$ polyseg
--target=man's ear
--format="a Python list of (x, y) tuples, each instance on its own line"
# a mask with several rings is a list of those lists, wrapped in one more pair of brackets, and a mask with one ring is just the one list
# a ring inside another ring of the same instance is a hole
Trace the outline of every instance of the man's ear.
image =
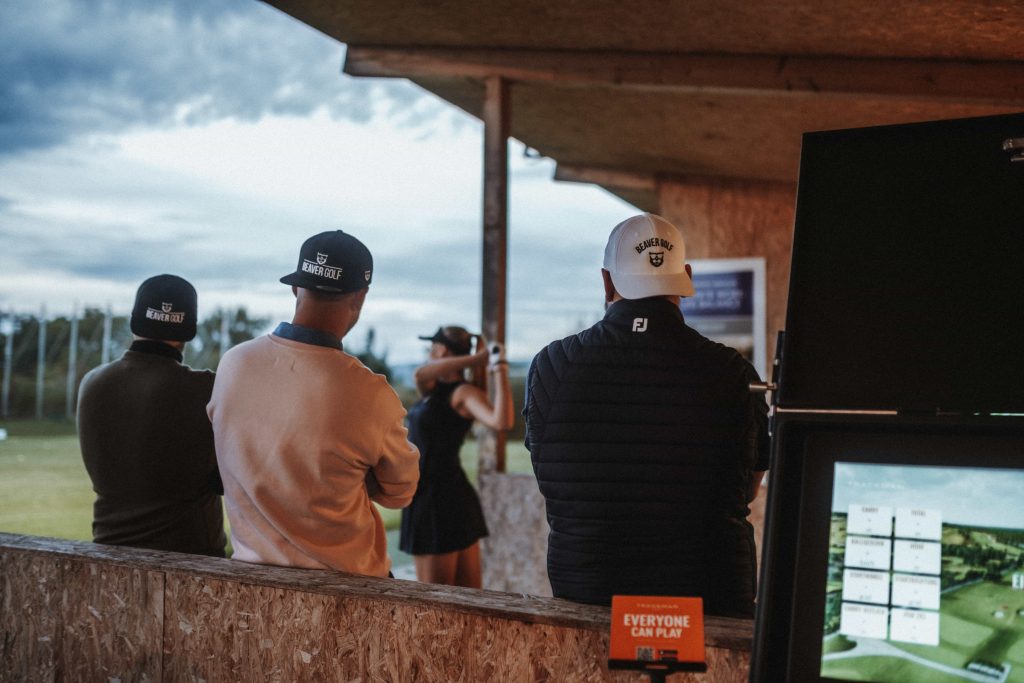
[(351, 301), (352, 308), (356, 311), (360, 311), (365, 301), (366, 296), (368, 292), (368, 288), (365, 288), (353, 294)]
[(692, 281), (692, 269), (690, 264), (686, 263), (684, 266), (685, 270), (687, 274), (690, 278)]
[(610, 272), (602, 267), (601, 271), (604, 285), (606, 303), (609, 303), (613, 301), (617, 292), (611, 278)]

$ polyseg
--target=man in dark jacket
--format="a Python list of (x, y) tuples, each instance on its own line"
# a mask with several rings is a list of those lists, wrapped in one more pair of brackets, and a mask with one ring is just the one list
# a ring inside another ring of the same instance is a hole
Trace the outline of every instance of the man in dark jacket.
[(768, 462), (767, 407), (762, 397), (749, 393), (749, 383), (759, 379), (754, 368), (733, 349), (707, 339), (685, 324), (679, 305), (681, 296), (693, 296), (694, 290), (681, 233), (660, 216), (645, 214), (621, 222), (612, 232), (605, 250), (603, 276), (607, 307), (604, 319), (589, 329), (548, 345), (533, 360), (527, 384), (527, 442), (549, 521), (548, 572), (554, 596), (582, 602), (607, 605), (614, 594), (702, 597), (708, 614), (752, 616), (756, 583), (754, 531), (746, 518)]
[(205, 412), (214, 382), (214, 372), (194, 370), (182, 364), (184, 344), (196, 335), (197, 295), (191, 284), (176, 275), (160, 275), (147, 279), (138, 289), (130, 321), (135, 340), (122, 358), (90, 371), (82, 380), (78, 405), (78, 432), (83, 459), (97, 496), (94, 505), (93, 537), (95, 542), (224, 557), (226, 543), (221, 500), (222, 487), (217, 468), (212, 428)]

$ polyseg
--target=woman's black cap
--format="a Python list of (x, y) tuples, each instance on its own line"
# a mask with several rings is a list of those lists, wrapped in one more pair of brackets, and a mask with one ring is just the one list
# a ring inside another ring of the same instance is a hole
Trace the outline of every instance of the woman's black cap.
[(471, 334), (463, 328), (454, 326), (440, 326), (433, 335), (425, 336), (418, 336), (419, 339), (442, 344), (451, 351), (459, 355), (465, 355), (471, 352), (472, 346), (472, 339), (478, 335)]

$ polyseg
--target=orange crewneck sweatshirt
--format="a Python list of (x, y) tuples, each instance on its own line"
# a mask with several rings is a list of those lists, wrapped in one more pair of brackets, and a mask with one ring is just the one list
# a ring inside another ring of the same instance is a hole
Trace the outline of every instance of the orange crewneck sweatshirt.
[(418, 451), (408, 440), (403, 421), (406, 411), (384, 377), (373, 373), (357, 359), (338, 349), (299, 342), (268, 334), (230, 349), (221, 360), (207, 412), (212, 422), (230, 526), (234, 559), (257, 563), (312, 568), (327, 568), (384, 577), (390, 569), (383, 523), (371, 500), (389, 508), (401, 508), (409, 504), (418, 482)]

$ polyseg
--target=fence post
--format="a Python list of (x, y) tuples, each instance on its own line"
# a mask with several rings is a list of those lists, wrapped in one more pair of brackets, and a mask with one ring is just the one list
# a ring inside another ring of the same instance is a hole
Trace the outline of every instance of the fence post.
[(36, 390), (36, 399), (35, 412), (37, 420), (41, 420), (43, 416), (45, 365), (46, 329), (47, 324), (46, 317), (46, 307), (44, 303), (41, 308), (40, 316), (38, 324), (38, 342), (37, 365)]
[(77, 355), (79, 324), (78, 302), (74, 301), (73, 310), (70, 323), (70, 341), (67, 376), (66, 393), (66, 417), (73, 420), (75, 416), (75, 397), (77, 385)]
[(224, 354), (231, 347), (230, 336), (229, 316), (227, 309), (221, 308), (221, 315), (220, 340), (220, 358), (222, 358)]
[(110, 303), (108, 302), (105, 313), (103, 324), (103, 332), (101, 352), (101, 364), (105, 365), (110, 361), (111, 349), (111, 338), (112, 316)]
[(13, 372), (13, 341), (16, 324), (16, 319), (13, 309), (10, 309), (9, 319), (4, 325), (3, 331), (6, 336), (4, 348), (4, 372), (2, 386), (2, 404), (0, 412), (5, 419), (10, 417), (10, 391), (11, 379)]

